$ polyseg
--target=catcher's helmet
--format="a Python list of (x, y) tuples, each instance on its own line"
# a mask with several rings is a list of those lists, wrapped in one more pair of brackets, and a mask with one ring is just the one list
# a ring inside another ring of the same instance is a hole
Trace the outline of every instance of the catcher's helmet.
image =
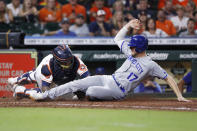
[(66, 45), (61, 45), (57, 46), (56, 48), (54, 48), (52, 52), (53, 56), (54, 59), (56, 63), (60, 65), (61, 67), (65, 69), (70, 68), (73, 64), (74, 60), (74, 56), (73, 56), (71, 51), (69, 47)]
[(148, 40), (145, 36), (141, 35), (136, 35), (132, 36), (130, 41), (128, 45), (128, 46), (133, 47), (137, 48), (134, 50), (138, 53), (140, 53), (144, 51), (148, 48)]

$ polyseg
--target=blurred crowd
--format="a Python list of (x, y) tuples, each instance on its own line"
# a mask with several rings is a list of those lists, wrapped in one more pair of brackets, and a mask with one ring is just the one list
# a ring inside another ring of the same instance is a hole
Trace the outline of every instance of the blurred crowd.
[(125, 23), (134, 18), (140, 19), (142, 26), (141, 30), (133, 30), (129, 33), (136, 34), (144, 34), (148, 37), (197, 37), (197, 0), (0, 0), (0, 32), (14, 31), (18, 31), (26, 33), (28, 35), (38, 35), (47, 36), (45, 35), (62, 36), (82, 37), (91, 36), (115, 36), (120, 29), (125, 25)]

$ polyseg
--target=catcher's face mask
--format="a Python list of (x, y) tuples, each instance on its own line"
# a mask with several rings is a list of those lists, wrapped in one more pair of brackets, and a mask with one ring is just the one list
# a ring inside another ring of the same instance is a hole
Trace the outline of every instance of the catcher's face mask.
[(66, 62), (59, 62), (59, 65), (64, 69), (68, 69), (72, 67), (73, 63), (73, 59), (69, 59), (71, 60), (67, 60)]
[(72, 66), (72, 62), (70, 60), (70, 62), (62, 64), (59, 65), (64, 69), (68, 69)]

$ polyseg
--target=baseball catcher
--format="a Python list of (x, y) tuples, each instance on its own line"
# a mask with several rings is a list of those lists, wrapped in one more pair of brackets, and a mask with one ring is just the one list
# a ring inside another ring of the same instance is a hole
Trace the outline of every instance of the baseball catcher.
[[(25, 73), (22, 75), (18, 77), (12, 78), (8, 78), (8, 84), (10, 84), (13, 89), (14, 93), (14, 97), (20, 98), (27, 97), (29, 96), (29, 92), (33, 91), (34, 92), (43, 92), (55, 87), (55, 86), (64, 84), (68, 82), (73, 81), (79, 74), (80, 78), (84, 78), (88, 76), (89, 72), (86, 65), (77, 57), (73, 55), (70, 49), (67, 45), (60, 45), (58, 46), (52, 50), (52, 53), (45, 57), (41, 62), (36, 69)], [(28, 84), (31, 83), (37, 83), (37, 84), (39, 88), (26, 89), (23, 85)], [(83, 93), (85, 96), (85, 93), (81, 92), (75, 92), (75, 94), (77, 94), (79, 98), (83, 97)]]

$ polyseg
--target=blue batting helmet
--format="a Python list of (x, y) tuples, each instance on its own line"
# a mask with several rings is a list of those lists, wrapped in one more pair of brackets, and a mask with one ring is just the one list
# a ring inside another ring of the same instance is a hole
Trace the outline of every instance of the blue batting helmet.
[(60, 65), (62, 68), (67, 69), (65, 68), (70, 68), (73, 64), (74, 60), (74, 56), (73, 56), (71, 51), (69, 47), (66, 45), (61, 45), (57, 46), (56, 48), (54, 48), (52, 52), (53, 56), (54, 59), (56, 63)]
[(132, 36), (130, 41), (128, 45), (128, 46), (133, 47), (137, 48), (134, 50), (138, 53), (140, 53), (144, 51), (148, 48), (148, 40), (145, 36), (141, 35), (136, 35)]

